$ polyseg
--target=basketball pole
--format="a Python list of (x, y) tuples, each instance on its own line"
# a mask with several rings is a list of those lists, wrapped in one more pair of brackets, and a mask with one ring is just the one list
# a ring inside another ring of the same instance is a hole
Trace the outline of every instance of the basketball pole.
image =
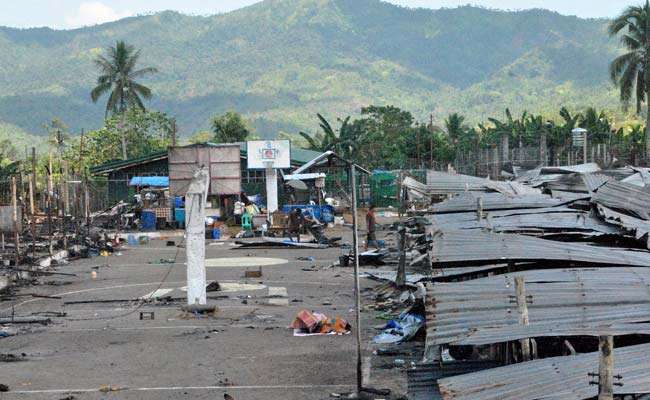
[(278, 197), (277, 174), (277, 169), (273, 168), (273, 161), (265, 161), (265, 175), (267, 198), (267, 207), (268, 219), (271, 224), (273, 223), (272, 218), (272, 214), (278, 210)]

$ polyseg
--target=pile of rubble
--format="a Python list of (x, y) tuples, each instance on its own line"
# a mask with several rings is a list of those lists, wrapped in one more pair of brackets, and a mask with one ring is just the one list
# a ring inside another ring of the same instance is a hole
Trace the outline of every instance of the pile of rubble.
[(418, 243), (425, 245), (423, 263), (406, 263), (401, 283), (399, 261), (391, 272), (370, 273), (374, 278), (394, 281), (416, 292), (416, 283), (426, 283), (426, 345), (420, 363), (408, 371), (410, 398), (522, 400), (544, 398), (589, 399), (598, 395), (598, 385), (589, 383), (598, 380), (599, 364), (606, 355), (598, 349), (604, 338), (614, 337), (613, 366), (608, 372), (615, 377), (614, 394), (635, 398), (650, 393), (650, 323), (650, 185), (650, 169), (631, 167), (603, 170), (593, 163), (578, 166), (538, 168), (530, 171), (516, 170), (511, 182), (496, 182), (481, 178), (439, 172), (435, 174), (437, 180), (427, 185), (407, 179), (403, 182), (410, 200), (427, 206), (411, 210), (415, 220), (424, 231)]

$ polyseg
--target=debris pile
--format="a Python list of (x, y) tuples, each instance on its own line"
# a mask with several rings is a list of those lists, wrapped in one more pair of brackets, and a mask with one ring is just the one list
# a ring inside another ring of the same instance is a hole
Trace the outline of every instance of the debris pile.
[[(636, 396), (650, 393), (650, 360), (645, 355), (650, 345), (650, 293), (647, 288), (650, 277), (650, 174), (647, 169), (632, 167), (602, 170), (596, 163), (563, 167), (543, 167), (528, 171), (514, 170), (514, 181), (496, 182), (481, 178), (437, 172), (426, 185), (409, 178), (402, 183), (413, 200), (411, 211), (425, 230), (422, 234), (426, 268), (398, 260), (407, 252), (400, 252), (390, 271), (367, 271), (365, 275), (414, 288), (418, 282), (427, 284), (425, 307), (426, 345), (419, 363), (409, 370), (410, 398), (456, 399), (531, 400), (544, 397), (580, 399), (594, 398), (598, 393), (599, 368), (607, 357), (613, 357), (612, 370), (615, 393)], [(420, 321), (404, 311), (398, 318), (389, 322), (374, 340), (380, 343), (401, 343)], [(613, 337), (613, 351), (601, 351), (603, 341)]]
[(328, 318), (325, 314), (315, 312), (311, 312), (306, 310), (301, 310), (297, 315), (290, 327), (294, 330), (294, 336), (310, 336), (336, 334), (348, 334), (351, 330), (350, 324), (345, 320), (338, 316), (332, 319)]

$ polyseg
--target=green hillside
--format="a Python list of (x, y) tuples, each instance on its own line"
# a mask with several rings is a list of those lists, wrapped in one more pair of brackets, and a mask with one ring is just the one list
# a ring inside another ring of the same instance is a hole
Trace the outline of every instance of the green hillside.
[(436, 10), (402, 8), (375, 0), (268, 0), (234, 12), (208, 17), (188, 16), (172, 12), (129, 18), (99, 26), (66, 31), (0, 28), (0, 120), (36, 134), (43, 134), (42, 124), (58, 116), (75, 130), (97, 128), (103, 117), (103, 104), (91, 104), (88, 94), (95, 80), (92, 57), (121, 38), (143, 50), (142, 65), (158, 66), (160, 73), (146, 80), (156, 95), (150, 106), (177, 116), (182, 133), (187, 134), (208, 126), (209, 116), (234, 108), (253, 120), (260, 136), (268, 137), (301, 129), (314, 129), (316, 111), (332, 117), (358, 113), (360, 107), (370, 104), (392, 104), (411, 111), (421, 119), (433, 112), (438, 121), (454, 110), (466, 114), (471, 122), (485, 118), (486, 114), (499, 115), (506, 109), (556, 112), (560, 105), (575, 107), (590, 105), (614, 110), (618, 108), (616, 93), (608, 81), (607, 64), (617, 52), (616, 43), (607, 38), (605, 20), (586, 20), (546, 11), (503, 12), (471, 7)]

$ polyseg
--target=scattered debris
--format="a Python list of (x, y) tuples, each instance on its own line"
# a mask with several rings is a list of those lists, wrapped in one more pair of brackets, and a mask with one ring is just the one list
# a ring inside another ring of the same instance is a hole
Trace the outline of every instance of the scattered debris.
[(351, 327), (349, 323), (340, 317), (332, 319), (321, 313), (313, 313), (306, 310), (302, 310), (297, 314), (296, 318), (290, 327), (294, 330), (294, 336), (310, 336), (336, 334), (347, 334), (351, 332)]

